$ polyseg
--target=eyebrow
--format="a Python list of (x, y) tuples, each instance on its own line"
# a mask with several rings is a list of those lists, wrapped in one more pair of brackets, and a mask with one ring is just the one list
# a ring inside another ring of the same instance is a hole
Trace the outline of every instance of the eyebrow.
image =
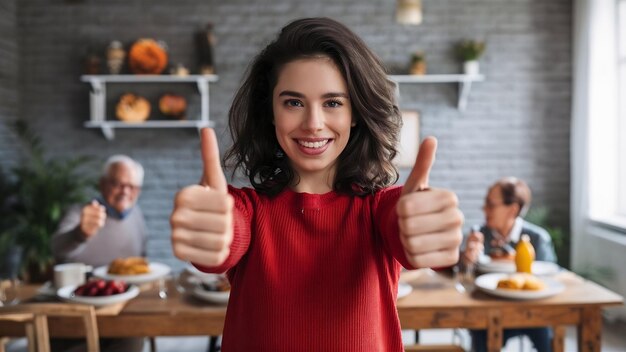
[[(349, 98), (347, 94), (342, 92), (330, 92), (323, 95), (322, 94), (322, 98), (326, 99), (327, 98), (333, 98), (340, 97), (348, 99)], [(281, 92), (278, 96), (290, 96), (300, 98), (305, 98), (305, 95), (301, 93), (293, 91), (286, 90)]]

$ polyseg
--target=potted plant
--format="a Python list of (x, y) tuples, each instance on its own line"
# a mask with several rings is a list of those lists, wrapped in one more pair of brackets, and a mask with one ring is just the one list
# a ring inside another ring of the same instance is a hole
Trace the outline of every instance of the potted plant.
[(484, 53), (485, 47), (485, 42), (474, 40), (466, 39), (459, 42), (456, 46), (456, 52), (457, 56), (463, 63), (463, 72), (466, 74), (475, 75), (480, 73), (478, 58)]
[(424, 75), (426, 72), (426, 65), (425, 56), (423, 52), (418, 51), (412, 54), (411, 57), (410, 74), (415, 75)]
[(96, 184), (94, 179), (80, 172), (80, 168), (88, 162), (89, 158), (82, 156), (69, 159), (61, 158), (46, 158), (40, 139), (33, 133), (24, 121), (17, 121), (14, 126), (17, 135), (25, 146), (28, 153), (12, 171), (11, 191), (3, 196), (4, 200), (3, 218), (10, 219), (10, 224), (2, 225), (6, 228), (0, 228), (0, 253), (8, 252), (10, 248), (21, 248), (21, 274), (28, 281), (40, 281), (49, 279), (53, 262), (51, 250), (51, 238), (65, 210), (73, 204), (87, 201), (87, 190)]

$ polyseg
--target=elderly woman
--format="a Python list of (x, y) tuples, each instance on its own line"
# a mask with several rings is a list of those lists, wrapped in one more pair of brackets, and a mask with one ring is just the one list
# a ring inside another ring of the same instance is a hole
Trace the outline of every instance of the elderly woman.
[[(507, 177), (499, 180), (490, 187), (483, 206), (485, 217), (485, 224), (477, 231), (472, 231), (467, 238), (465, 247), (461, 254), (461, 264), (465, 265), (477, 262), (479, 257), (484, 253), (493, 257), (506, 257), (519, 241), (522, 234), (527, 234), (535, 250), (536, 260), (556, 262), (556, 255), (549, 234), (542, 228), (523, 220), (522, 216), (526, 213), (531, 201), (531, 192), (525, 181), (512, 177)], [(504, 345), (509, 338), (521, 335), (527, 335), (538, 352), (551, 351), (552, 331), (548, 328), (526, 328), (522, 329), (508, 329), (504, 331), (503, 341)], [(473, 350), (479, 352), (487, 350), (486, 341), (486, 332), (482, 330), (471, 330)]]

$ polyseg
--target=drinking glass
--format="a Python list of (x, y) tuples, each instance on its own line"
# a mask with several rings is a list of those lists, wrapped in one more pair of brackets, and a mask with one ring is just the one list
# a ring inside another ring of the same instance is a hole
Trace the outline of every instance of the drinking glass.
[(459, 264), (454, 267), (455, 288), (460, 292), (469, 292), (473, 291), (474, 287), (475, 273), (475, 266), (472, 262), (467, 264)]

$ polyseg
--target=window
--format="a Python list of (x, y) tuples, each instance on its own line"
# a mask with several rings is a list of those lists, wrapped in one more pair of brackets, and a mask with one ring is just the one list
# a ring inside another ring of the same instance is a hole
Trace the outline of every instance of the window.
[(589, 53), (589, 120), (588, 124), (589, 148), (588, 162), (590, 218), (595, 221), (626, 232), (626, 0), (616, 0), (612, 2), (607, 0), (596, 14), (597, 18), (593, 25)]

